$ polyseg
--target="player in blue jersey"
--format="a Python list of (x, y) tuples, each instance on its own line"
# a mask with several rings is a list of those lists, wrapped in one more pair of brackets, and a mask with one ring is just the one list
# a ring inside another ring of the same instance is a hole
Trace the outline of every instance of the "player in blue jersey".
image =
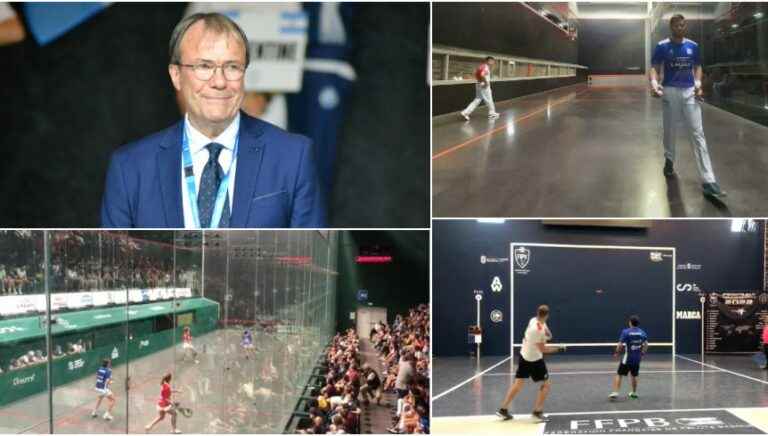
[(614, 378), (613, 389), (608, 398), (614, 400), (618, 397), (618, 393), (622, 381), (621, 377), (630, 375), (632, 389), (628, 395), (628, 398), (637, 399), (637, 381), (641, 359), (648, 349), (647, 334), (643, 330), (639, 328), (639, 318), (636, 314), (629, 317), (629, 327), (623, 330), (616, 348), (614, 355), (616, 357), (623, 352), (617, 374)]
[(103, 418), (106, 420), (113, 420), (111, 412), (115, 405), (116, 401), (115, 397), (110, 388), (112, 381), (111, 361), (108, 359), (104, 359), (101, 366), (97, 372), (95, 389), (98, 395), (97, 403), (91, 414), (94, 418), (98, 416), (98, 410), (101, 404), (102, 400), (106, 397), (109, 403), (108, 410), (104, 413)]
[[(679, 120), (684, 119), (686, 128), (691, 139), (702, 184), (703, 195), (715, 198), (725, 197), (726, 193), (722, 191), (716, 180), (710, 159), (702, 124), (701, 108), (698, 100), (703, 94), (701, 86), (702, 66), (698, 43), (684, 37), (688, 26), (683, 15), (677, 14), (670, 18), (671, 37), (659, 42), (654, 51), (651, 63), (653, 67), (649, 70), (652, 97), (662, 97), (665, 160), (664, 175), (671, 178), (674, 174), (676, 128)], [(659, 75), (663, 66), (664, 75), (662, 85), (659, 84)]]
[(251, 329), (247, 328), (243, 331), (243, 335), (241, 341), (241, 348), (245, 351), (246, 355), (246, 359), (249, 359), (250, 354), (252, 354), (255, 350), (253, 335)]

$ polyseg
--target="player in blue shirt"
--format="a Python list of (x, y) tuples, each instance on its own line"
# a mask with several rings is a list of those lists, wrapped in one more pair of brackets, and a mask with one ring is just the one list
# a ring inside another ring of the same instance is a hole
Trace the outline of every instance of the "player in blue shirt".
[[(699, 45), (685, 36), (687, 25), (683, 15), (678, 14), (671, 17), (670, 22), (672, 37), (659, 42), (654, 51), (652, 58), (652, 67), (649, 72), (652, 97), (662, 97), (665, 160), (664, 175), (668, 177), (674, 177), (676, 127), (680, 119), (684, 119), (686, 128), (691, 139), (702, 184), (703, 194), (708, 197), (717, 198), (725, 197), (726, 193), (722, 191), (715, 177), (709, 155), (702, 124), (701, 107), (698, 101), (703, 95), (701, 86), (702, 68)], [(659, 76), (662, 65), (664, 73), (663, 82), (659, 85)]]
[(243, 331), (243, 335), (241, 341), (241, 348), (245, 351), (246, 355), (246, 359), (249, 359), (249, 355), (254, 352), (255, 348), (252, 330), (247, 328)]
[(108, 399), (109, 404), (108, 409), (103, 416), (104, 419), (109, 421), (113, 420), (111, 412), (115, 405), (116, 401), (113, 393), (110, 388), (112, 381), (111, 361), (108, 359), (104, 359), (101, 367), (97, 370), (95, 390), (98, 394), (98, 397), (96, 405), (91, 414), (94, 418), (98, 416), (98, 410), (104, 397)]
[(639, 328), (639, 318), (636, 314), (629, 317), (629, 328), (623, 329), (613, 357), (618, 357), (619, 353), (623, 353), (616, 376), (614, 377), (613, 390), (609, 396), (609, 399), (614, 400), (618, 397), (618, 392), (621, 385), (621, 377), (626, 376), (630, 373), (630, 378), (632, 389), (628, 396), (633, 399), (637, 399), (637, 380), (641, 359), (648, 349), (647, 335), (643, 330)]

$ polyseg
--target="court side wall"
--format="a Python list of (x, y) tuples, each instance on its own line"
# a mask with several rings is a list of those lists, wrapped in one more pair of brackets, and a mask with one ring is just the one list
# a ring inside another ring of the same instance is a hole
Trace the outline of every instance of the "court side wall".
[[(482, 351), (485, 355), (510, 355), (510, 242), (569, 244), (645, 246), (676, 247), (676, 311), (700, 311), (698, 291), (745, 290), (763, 289), (763, 224), (759, 224), (756, 232), (731, 232), (731, 220), (653, 221), (651, 227), (641, 229), (552, 226), (532, 221), (506, 222), (502, 224), (479, 223), (473, 220), (457, 221), (434, 221), (433, 234), (433, 344), (435, 356), (459, 356), (468, 354), (467, 327), (476, 321), (475, 289), (482, 290), (484, 295), (481, 314), (484, 331)], [(700, 319), (676, 319), (676, 348), (679, 354), (700, 352)], [(599, 314), (583, 313), (583, 323), (601, 323)], [(505, 318), (496, 324), (490, 320), (490, 313), (494, 310), (501, 310)], [(501, 292), (493, 292), (491, 288), (494, 278), (499, 276), (502, 286)], [(583, 342), (604, 341), (605, 338), (584, 338)], [(535, 305), (537, 301), (523, 301), (527, 305)], [(532, 296), (519, 295), (515, 298), (528, 298)], [(480, 262), (483, 255), (486, 263)]]
[[(466, 49), (560, 62), (577, 63), (578, 42), (569, 40), (566, 34), (528, 8), (518, 3), (435, 3), (433, 7), (433, 43)], [(494, 98), (497, 102), (586, 81), (586, 74), (579, 74), (576, 78), (540, 79), (505, 82), (494, 82), (492, 86)], [(475, 97), (475, 84), (437, 86), (433, 87), (433, 116), (461, 110)]]

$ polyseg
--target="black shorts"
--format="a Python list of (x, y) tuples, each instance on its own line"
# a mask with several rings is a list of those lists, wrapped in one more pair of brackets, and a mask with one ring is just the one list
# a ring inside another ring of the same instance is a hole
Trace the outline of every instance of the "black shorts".
[(549, 377), (548, 371), (545, 363), (543, 359), (531, 362), (525, 360), (521, 355), (518, 360), (518, 365), (515, 377), (525, 379), (530, 378), (535, 382), (547, 380)]
[(629, 364), (620, 363), (617, 374), (621, 376), (627, 376), (629, 372), (635, 377), (637, 377), (639, 373), (639, 369), (640, 365), (639, 363)]

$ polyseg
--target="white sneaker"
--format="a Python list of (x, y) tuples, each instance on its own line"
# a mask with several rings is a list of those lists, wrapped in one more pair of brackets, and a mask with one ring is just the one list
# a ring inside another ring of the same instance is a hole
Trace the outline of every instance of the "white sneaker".
[(183, 432), (181, 431), (182, 430), (177, 429), (173, 430), (173, 433), (176, 434), (180, 434)]
[(115, 418), (112, 415), (107, 412), (103, 415), (103, 419), (108, 420), (106, 421), (111, 421)]
[(488, 118), (497, 118), (501, 115), (499, 113), (495, 112), (491, 113), (489, 113)]
[(460, 111), (460, 115), (467, 121), (471, 120), (470, 119), (469, 115), (462, 111), (461, 113)]
[(609, 399), (612, 400), (616, 400), (618, 396), (619, 395), (615, 392), (611, 392), (609, 395)]
[(91, 416), (92, 418), (96, 418), (98, 415), (97, 411), (95, 409), (93, 412), (92, 410)]

